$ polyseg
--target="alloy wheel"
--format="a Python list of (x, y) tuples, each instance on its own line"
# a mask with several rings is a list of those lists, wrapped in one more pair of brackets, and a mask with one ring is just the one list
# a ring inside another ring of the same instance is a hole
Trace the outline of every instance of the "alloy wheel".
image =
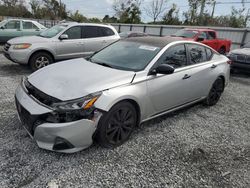
[(117, 110), (113, 113), (109, 119), (107, 128), (106, 129), (106, 137), (111, 144), (118, 145), (121, 143), (123, 143), (129, 137), (133, 130), (134, 126), (136, 123), (136, 116), (133, 112), (129, 107), (124, 107)]
[(217, 103), (220, 98), (224, 88), (224, 84), (222, 79), (217, 79), (214, 83), (211, 89), (208, 97), (209, 105), (213, 105)]
[(48, 58), (43, 56), (41, 56), (37, 58), (35, 62), (35, 65), (37, 69), (43, 68), (44, 67), (50, 64), (50, 62)]

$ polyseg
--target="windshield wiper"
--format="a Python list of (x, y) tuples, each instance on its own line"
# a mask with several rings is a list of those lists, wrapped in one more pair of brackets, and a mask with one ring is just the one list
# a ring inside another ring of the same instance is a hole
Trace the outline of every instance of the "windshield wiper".
[(103, 66), (111, 68), (114, 68), (112, 66), (106, 63), (93, 61), (94, 60), (90, 57), (88, 57), (87, 60), (93, 63)]
[(112, 66), (106, 63), (96, 62), (95, 61), (96, 64), (101, 65), (106, 67), (113, 68)]

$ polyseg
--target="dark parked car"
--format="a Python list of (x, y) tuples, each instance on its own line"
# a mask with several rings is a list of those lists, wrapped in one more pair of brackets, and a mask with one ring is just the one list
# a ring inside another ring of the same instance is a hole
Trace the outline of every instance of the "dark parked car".
[(250, 42), (248, 42), (239, 49), (232, 50), (228, 55), (228, 58), (231, 59), (232, 62), (231, 67), (232, 70), (239, 69), (239, 70), (250, 71)]

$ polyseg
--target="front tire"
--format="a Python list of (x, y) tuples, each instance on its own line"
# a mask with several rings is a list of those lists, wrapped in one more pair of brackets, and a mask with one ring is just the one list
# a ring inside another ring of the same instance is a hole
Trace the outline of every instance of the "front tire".
[(110, 111), (101, 118), (97, 129), (97, 133), (95, 137), (98, 143), (102, 146), (108, 148), (113, 148), (121, 145), (128, 140), (136, 125), (137, 121), (137, 114), (135, 108), (131, 103), (127, 102), (120, 102), (111, 108)]
[(32, 70), (35, 71), (49, 65), (50, 63), (51, 65), (54, 61), (52, 57), (49, 53), (43, 52), (39, 52), (32, 55), (32, 56), (29, 63)]
[(212, 106), (216, 104), (219, 100), (224, 90), (224, 82), (222, 78), (220, 77), (218, 78), (217, 78), (215, 82), (214, 82), (212, 87), (210, 91), (208, 96), (207, 97), (204, 102), (205, 102), (205, 105), (210, 106)]

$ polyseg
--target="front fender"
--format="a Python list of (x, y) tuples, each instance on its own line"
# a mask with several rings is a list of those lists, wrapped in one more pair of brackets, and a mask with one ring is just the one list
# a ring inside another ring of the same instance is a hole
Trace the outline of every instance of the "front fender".
[(140, 113), (142, 117), (146, 114), (147, 105), (148, 103), (147, 101), (149, 100), (147, 96), (146, 85), (143, 81), (142, 83), (138, 84), (130, 84), (118, 87), (103, 91), (103, 92), (99, 99), (95, 102), (95, 107), (104, 111), (109, 111), (113, 106), (121, 101), (126, 100), (132, 100), (137, 103), (140, 109)]

